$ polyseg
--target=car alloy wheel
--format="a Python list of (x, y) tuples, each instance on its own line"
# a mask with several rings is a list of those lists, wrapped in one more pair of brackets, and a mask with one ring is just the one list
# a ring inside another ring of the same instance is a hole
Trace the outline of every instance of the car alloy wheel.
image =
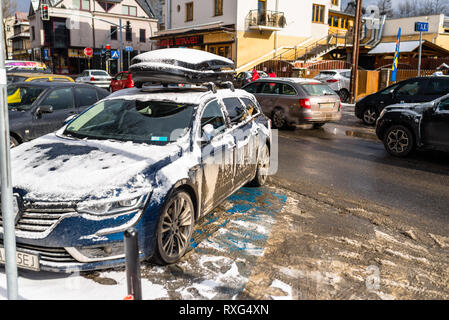
[(365, 124), (370, 125), (374, 125), (377, 119), (377, 113), (375, 109), (373, 108), (367, 108), (363, 113), (363, 117), (362, 119)]
[(286, 119), (283, 110), (279, 109), (278, 109), (274, 111), (273, 116), (273, 124), (277, 129), (286, 127)]
[(384, 144), (388, 152), (393, 155), (398, 156), (406, 156), (412, 151), (414, 144), (412, 133), (411, 134), (410, 130), (403, 126), (392, 126), (386, 133), (384, 140)]
[(338, 93), (340, 97), (341, 101), (341, 102), (346, 103), (349, 99), (350, 94), (349, 94), (348, 90), (344, 89), (343, 89), (338, 92)]
[(257, 187), (263, 186), (266, 182), (268, 178), (268, 171), (270, 167), (270, 151), (266, 143), (262, 148), (261, 153), (258, 162), (256, 173), (256, 175), (254, 179), (251, 183), (250, 185)]
[(159, 257), (158, 262), (164, 264), (169, 264), (177, 262), (184, 254), (189, 247), (194, 225), (194, 207), (189, 195), (183, 191), (176, 191), (166, 204), (160, 217), (157, 230), (157, 242)]

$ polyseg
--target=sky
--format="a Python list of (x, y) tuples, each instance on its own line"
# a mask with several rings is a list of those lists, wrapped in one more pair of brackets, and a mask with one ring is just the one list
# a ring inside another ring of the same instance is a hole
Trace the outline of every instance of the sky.
[(12, 1), (17, 1), (18, 11), (23, 11), (27, 12), (29, 8), (30, 2), (30, 0), (14, 0)]

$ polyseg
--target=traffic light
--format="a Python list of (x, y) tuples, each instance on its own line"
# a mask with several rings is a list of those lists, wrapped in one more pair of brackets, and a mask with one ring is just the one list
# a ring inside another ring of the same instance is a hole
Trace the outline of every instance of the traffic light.
[(49, 14), (48, 10), (49, 8), (47, 4), (41, 4), (41, 19), (44, 21), (48, 21), (49, 19)]
[(110, 59), (111, 59), (111, 47), (108, 43), (106, 46), (106, 50), (105, 55), (107, 60)]
[(130, 32), (131, 28), (130, 21), (126, 21), (126, 32)]

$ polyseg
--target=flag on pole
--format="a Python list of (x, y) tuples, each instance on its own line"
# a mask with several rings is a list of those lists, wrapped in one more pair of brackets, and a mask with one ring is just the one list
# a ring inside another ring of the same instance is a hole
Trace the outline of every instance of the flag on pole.
[(391, 77), (391, 82), (396, 82), (398, 64), (399, 56), (400, 44), (401, 32), (401, 28), (399, 28), (398, 33), (395, 52), (393, 63)]

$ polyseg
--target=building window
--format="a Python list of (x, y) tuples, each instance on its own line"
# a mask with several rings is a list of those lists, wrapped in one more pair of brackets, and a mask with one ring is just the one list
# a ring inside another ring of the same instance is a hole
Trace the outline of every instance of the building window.
[(134, 6), (122, 5), (122, 13), (125, 15), (133, 16), (137, 16), (137, 7)]
[(90, 0), (72, 0), (73, 8), (76, 9), (88, 11), (90, 11)]
[(144, 29), (140, 29), (139, 36), (140, 34), (139, 40), (141, 43), (145, 43), (146, 41), (146, 30)]
[(35, 28), (33, 25), (31, 28), (31, 41), (34, 41), (35, 39)]
[(186, 21), (192, 21), (193, 19), (193, 2), (188, 2), (190, 3), (186, 3)]
[(348, 29), (348, 19), (343, 17), (339, 17), (330, 13), (328, 19), (328, 23), (330, 27), (342, 29)]
[(117, 40), (117, 27), (115, 26), (111, 26), (110, 29), (110, 39), (113, 40)]
[(215, 9), (214, 14), (215, 16), (219, 16), (223, 15), (223, 0), (214, 0), (215, 4)]
[(339, 0), (332, 0), (331, 4), (332, 2), (332, 5), (338, 6), (339, 4)]
[(313, 4), (313, 9), (312, 22), (319, 23), (324, 23), (325, 13), (325, 6), (316, 4)]
[(105, 12), (107, 12), (115, 6), (115, 4), (107, 2), (99, 1), (100, 6), (104, 9)]

